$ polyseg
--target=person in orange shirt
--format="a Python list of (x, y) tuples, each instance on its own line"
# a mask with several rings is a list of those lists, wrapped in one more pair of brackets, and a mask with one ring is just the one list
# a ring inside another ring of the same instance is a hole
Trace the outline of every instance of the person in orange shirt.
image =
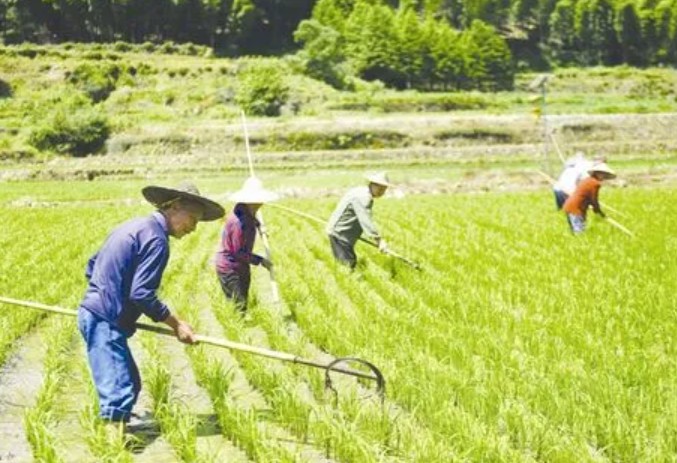
[(603, 181), (607, 179), (614, 179), (616, 175), (605, 162), (594, 164), (588, 171), (590, 176), (580, 181), (572, 195), (568, 197), (562, 208), (566, 215), (572, 233), (577, 234), (582, 233), (585, 229), (587, 208), (592, 207), (594, 212), (604, 218), (605, 216), (599, 205), (598, 195)]

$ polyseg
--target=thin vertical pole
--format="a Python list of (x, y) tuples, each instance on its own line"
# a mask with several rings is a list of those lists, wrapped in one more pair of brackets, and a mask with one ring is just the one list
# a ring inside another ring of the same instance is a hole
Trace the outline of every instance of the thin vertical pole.
[(254, 177), (253, 161), (251, 153), (249, 141), (249, 137), (245, 114), (244, 110), (241, 110), (241, 115), (243, 128), (245, 137), (245, 141), (246, 151), (248, 159), (250, 174), (251, 177)]

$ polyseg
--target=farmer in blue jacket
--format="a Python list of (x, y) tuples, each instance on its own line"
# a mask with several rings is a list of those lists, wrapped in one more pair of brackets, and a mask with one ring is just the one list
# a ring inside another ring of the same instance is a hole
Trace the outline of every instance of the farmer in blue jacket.
[(122, 436), (141, 389), (140, 375), (126, 340), (135, 333), (135, 322), (143, 313), (156, 322), (163, 322), (172, 328), (180, 341), (189, 344), (196, 342), (190, 326), (175, 316), (156, 294), (169, 257), (169, 235), (179, 239), (195, 230), (197, 222), (216, 220), (225, 214), (220, 205), (202, 196), (192, 183), (185, 183), (174, 189), (152, 186), (142, 189), (143, 196), (158, 209), (148, 216), (131, 220), (117, 227), (107, 238), (100, 249), (89, 261), (86, 269), (87, 289), (78, 311), (78, 325), (86, 344), (89, 363), (99, 398), (100, 416), (107, 425), (107, 432), (115, 437)]

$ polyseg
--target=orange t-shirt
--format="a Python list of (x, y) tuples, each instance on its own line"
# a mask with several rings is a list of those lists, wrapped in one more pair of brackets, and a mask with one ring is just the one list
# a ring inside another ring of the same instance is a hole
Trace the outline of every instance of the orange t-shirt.
[(566, 201), (563, 206), (563, 210), (567, 213), (585, 217), (588, 207), (592, 206), (595, 211), (599, 211), (598, 195), (601, 185), (601, 181), (593, 177), (588, 177), (579, 183), (574, 192)]

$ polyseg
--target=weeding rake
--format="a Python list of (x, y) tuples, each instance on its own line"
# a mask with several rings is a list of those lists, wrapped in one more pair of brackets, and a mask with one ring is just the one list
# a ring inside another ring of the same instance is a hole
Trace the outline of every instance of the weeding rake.
[[(281, 361), (308, 366), (325, 370), (325, 387), (335, 392), (329, 373), (334, 372), (376, 382), (376, 390), (383, 401), (385, 395), (385, 379), (380, 370), (373, 364), (365, 360), (351, 357), (343, 358), (337, 358), (328, 363), (323, 363), (313, 360), (303, 358), (292, 354), (218, 338), (197, 334), (195, 334), (196, 344), (204, 344), (252, 354)], [(42, 311), (77, 317), (77, 311), (70, 309), (33, 302), (4, 297), (0, 296), (0, 303), (40, 310)], [(136, 328), (141, 330), (174, 337), (173, 330), (160, 326), (136, 322)], [(341, 365), (347, 362), (357, 363), (367, 368), (369, 372), (349, 368)]]

